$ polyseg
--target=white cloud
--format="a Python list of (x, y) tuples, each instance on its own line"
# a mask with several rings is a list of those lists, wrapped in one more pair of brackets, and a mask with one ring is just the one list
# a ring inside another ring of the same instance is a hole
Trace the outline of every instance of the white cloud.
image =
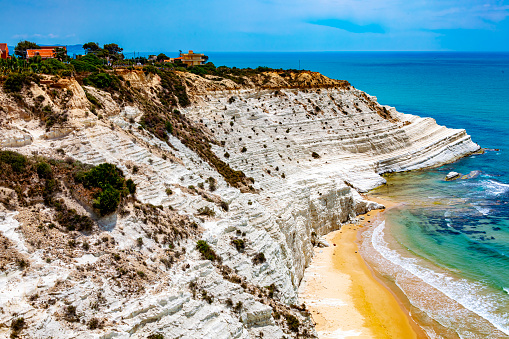
[(12, 39), (29, 39), (33, 38), (40, 39), (55, 39), (59, 38), (59, 35), (51, 33), (47, 34), (40, 34), (36, 33), (34, 34), (16, 34), (12, 36)]

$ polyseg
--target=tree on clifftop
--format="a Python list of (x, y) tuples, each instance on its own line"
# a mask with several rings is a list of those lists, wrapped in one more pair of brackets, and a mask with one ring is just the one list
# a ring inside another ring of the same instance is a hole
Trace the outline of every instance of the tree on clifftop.
[(157, 55), (157, 61), (160, 62), (164, 60), (169, 59), (164, 53), (159, 53), (161, 54)]
[(99, 50), (100, 48), (98, 44), (94, 42), (88, 42), (82, 46), (83, 49), (87, 51), (87, 53), (93, 53)]
[(24, 58), (27, 49), (38, 49), (41, 47), (40, 46), (33, 42), (32, 42), (25, 40), (26, 41), (21, 41), (16, 45), (15, 50), (15, 55), (17, 55)]
[(123, 50), (123, 48), (120, 48), (117, 44), (113, 43), (109, 44), (105, 44), (103, 47), (104, 49), (108, 51), (110, 55), (115, 55), (122, 52)]

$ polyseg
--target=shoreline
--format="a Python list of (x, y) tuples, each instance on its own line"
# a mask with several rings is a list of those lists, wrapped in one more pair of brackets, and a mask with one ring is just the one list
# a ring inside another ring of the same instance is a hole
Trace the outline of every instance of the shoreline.
[(374, 210), (358, 217), (365, 217), (360, 223), (343, 225), (340, 230), (329, 233), (325, 238), (330, 246), (323, 248), (315, 248), (315, 254), (312, 262), (299, 289), (300, 298), (308, 307), (316, 324), (316, 329), (320, 338), (326, 339), (349, 338), (427, 338), (425, 331), (415, 323), (404, 304), (367, 264), (360, 254), (359, 247), (360, 232), (371, 225), (374, 219), (398, 204), (391, 201), (370, 197), (370, 199), (386, 206), (386, 210)]

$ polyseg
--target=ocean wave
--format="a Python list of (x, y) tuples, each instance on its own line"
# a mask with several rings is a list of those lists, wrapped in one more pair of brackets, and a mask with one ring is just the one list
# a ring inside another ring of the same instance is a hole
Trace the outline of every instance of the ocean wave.
[(471, 205), (481, 214), (484, 215), (488, 215), (490, 211), (490, 209), (485, 207), (480, 206), (476, 204)]
[(496, 296), (489, 293), (486, 286), (463, 279), (459, 279), (421, 266), (416, 258), (408, 258), (401, 255), (396, 251), (389, 248), (387, 243), (384, 239), (385, 220), (374, 229), (371, 238), (372, 247), (387, 260), (419, 278), (429, 285), (437, 289), (469, 310), (485, 319), (502, 332), (509, 335), (509, 314), (494, 314), (493, 310), (501, 309), (506, 303), (506, 300), (504, 304), (497, 300)]
[(505, 184), (491, 179), (489, 180), (480, 181), (482, 186), (489, 194), (497, 196), (505, 193), (509, 191), (509, 184)]

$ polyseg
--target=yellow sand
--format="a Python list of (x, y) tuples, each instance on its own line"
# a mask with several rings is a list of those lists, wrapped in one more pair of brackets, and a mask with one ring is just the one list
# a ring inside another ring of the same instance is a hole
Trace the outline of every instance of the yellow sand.
[[(380, 211), (370, 211), (360, 225), (345, 225), (338, 231), (330, 233), (326, 238), (331, 247), (315, 249), (315, 256), (306, 276), (306, 281), (301, 286), (301, 297), (311, 311), (320, 338), (397, 338), (409, 339), (416, 338), (426, 338), (425, 334), (411, 319), (406, 311), (391, 292), (376, 279), (358, 252), (357, 237), (358, 228), (371, 224), (372, 218)], [(395, 203), (377, 200), (389, 208)]]

